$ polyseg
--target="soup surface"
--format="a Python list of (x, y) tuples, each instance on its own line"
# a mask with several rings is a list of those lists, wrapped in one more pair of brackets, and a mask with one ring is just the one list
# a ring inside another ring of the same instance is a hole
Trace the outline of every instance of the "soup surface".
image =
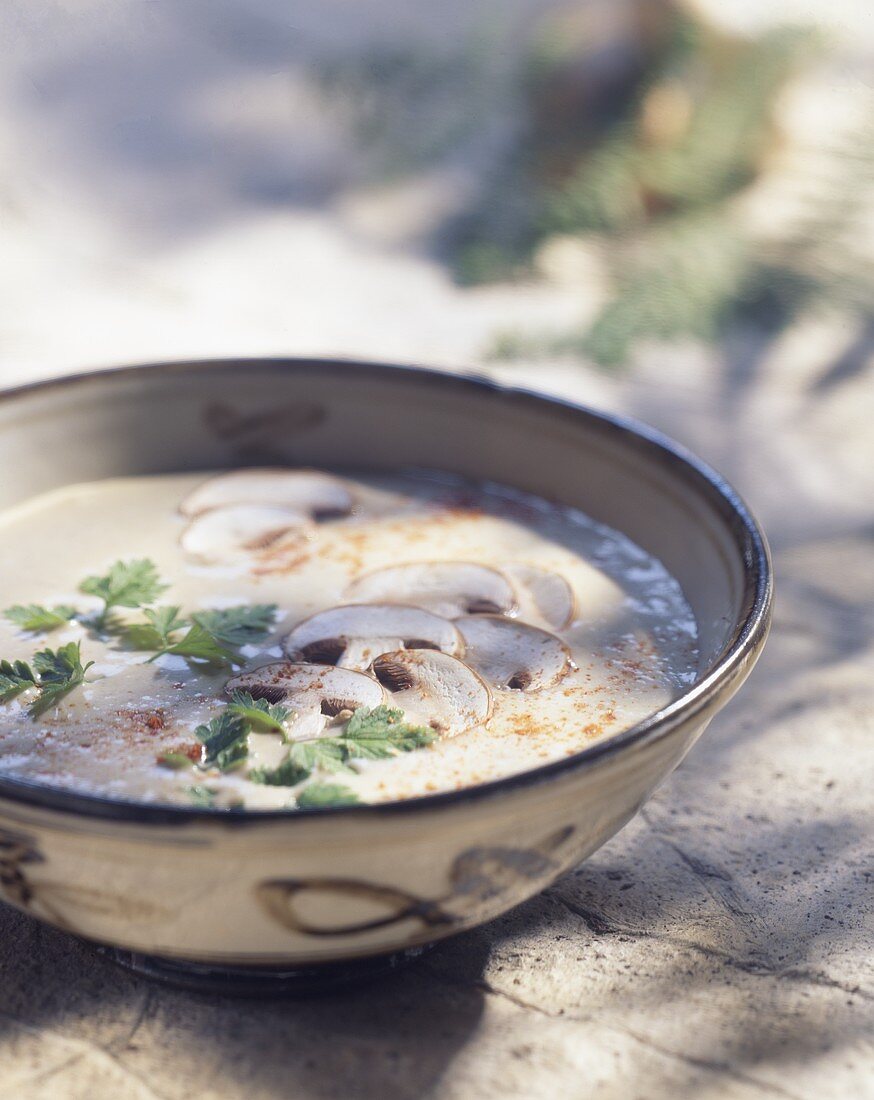
[(667, 703), (695, 679), (696, 623), (678, 585), (663, 566), (622, 535), (566, 507), (496, 485), (469, 485), (438, 475), (336, 477), (314, 471), (248, 470), (221, 475), (152, 476), (76, 485), (40, 496), (1, 515), (0, 638), (0, 773), (46, 784), (129, 800), (231, 808), (275, 809), (403, 799), (485, 782), (556, 760), (627, 728)]

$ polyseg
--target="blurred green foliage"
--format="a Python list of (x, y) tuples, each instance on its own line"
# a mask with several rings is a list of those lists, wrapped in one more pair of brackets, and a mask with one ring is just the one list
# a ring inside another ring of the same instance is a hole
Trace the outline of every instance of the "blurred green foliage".
[[(570, 235), (598, 242), (614, 288), (610, 299), (587, 330), (547, 338), (507, 332), (497, 336), (491, 355), (506, 358), (568, 352), (581, 353), (608, 367), (624, 364), (637, 340), (692, 337), (713, 341), (740, 315), (769, 326), (783, 322), (803, 305), (834, 297), (863, 307), (870, 285), (864, 262), (851, 248), (835, 248), (830, 265), (819, 255), (824, 237), (837, 245), (853, 213), (854, 201), (867, 190), (874, 162), (869, 141), (835, 153), (852, 162), (808, 197), (808, 218), (785, 240), (764, 245), (742, 230), (734, 208), (735, 199), (766, 170), (769, 151), (781, 139), (772, 119), (776, 98), (789, 77), (822, 46), (814, 33), (792, 28), (775, 30), (755, 40), (730, 39), (679, 9), (675, 8), (615, 117), (597, 133), (583, 97), (559, 92), (570, 71), (567, 57), (585, 46), (566, 39), (551, 57), (537, 57), (527, 91), (531, 121), (506, 169), (492, 182), (484, 208), (470, 213), (456, 237), (455, 262), (458, 279), (467, 284), (526, 275), (538, 247), (553, 235)], [(526, 217), (507, 216), (521, 193), (526, 196)], [(547, 105), (554, 111), (545, 134), (539, 122)], [(555, 104), (563, 104), (563, 116), (555, 118)], [(509, 203), (504, 192), (515, 192), (517, 199)]]

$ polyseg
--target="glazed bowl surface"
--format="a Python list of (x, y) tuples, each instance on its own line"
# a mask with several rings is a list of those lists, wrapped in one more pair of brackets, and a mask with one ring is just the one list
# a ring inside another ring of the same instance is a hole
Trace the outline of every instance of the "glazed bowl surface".
[(64, 791), (0, 775), (0, 897), (58, 927), (99, 943), (168, 960), (168, 966), (257, 970), (310, 968), (411, 949), (486, 921), (536, 893), (597, 848), (626, 823), (679, 761), (748, 674), (766, 639), (771, 603), (770, 564), (762, 532), (732, 489), (694, 457), (647, 429), (570, 404), (474, 378), (378, 364), (312, 360), (239, 360), (164, 364), (77, 375), (0, 394), (0, 462), (17, 473), (0, 484), (0, 508), (68, 483), (131, 475), (268, 464), (382, 471), (427, 468), (510, 485), (578, 508), (632, 538), (677, 577), (698, 620), (701, 657), (697, 680), (682, 696), (631, 729), (541, 768), (469, 789), (382, 805), (307, 811), (230, 812), (130, 803)]

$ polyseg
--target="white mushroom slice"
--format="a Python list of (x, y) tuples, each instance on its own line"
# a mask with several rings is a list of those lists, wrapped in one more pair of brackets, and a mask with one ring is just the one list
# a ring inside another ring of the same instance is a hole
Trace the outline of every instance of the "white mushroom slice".
[(276, 662), (232, 678), (225, 684), (225, 692), (230, 698), (236, 690), (248, 692), (256, 699), (265, 699), (272, 703), (286, 703), (296, 715), (287, 728), (290, 739), (312, 738), (319, 735), (331, 719), (345, 712), (352, 713), (359, 707), (376, 707), (386, 702), (386, 691), (374, 678), (355, 671), (321, 664)]
[(201, 514), (192, 519), (181, 535), (180, 544), (185, 552), (204, 561), (222, 561), (250, 554), (268, 548), (291, 533), (305, 535), (311, 532), (312, 524), (308, 517), (301, 512), (286, 508), (256, 504), (245, 504), (218, 508)]
[(491, 615), (463, 617), (455, 621), (466, 643), (465, 660), (491, 684), (501, 688), (535, 692), (554, 685), (562, 679), (572, 667), (570, 651), (559, 638), (548, 632), (519, 621)]
[(470, 562), (421, 562), (386, 567), (366, 574), (353, 582), (346, 590), (346, 596), (356, 601), (386, 601), (413, 604), (450, 618), (465, 614), (486, 613), (510, 614), (516, 607), (515, 593), (507, 578), (493, 568)]
[(575, 616), (575, 598), (572, 588), (566, 579), (559, 574), (538, 566), (521, 563), (508, 563), (501, 566), (503, 572), (507, 574), (520, 590), (523, 597), (521, 612), (523, 618), (527, 618), (525, 604), (528, 598), (534, 611), (552, 630), (561, 630), (568, 626)]
[(421, 608), (395, 604), (358, 604), (335, 607), (319, 613), (298, 624), (284, 641), (285, 651), (291, 659), (338, 665), (342, 667), (364, 670), (382, 653), (399, 649), (434, 649), (453, 654), (459, 653), (464, 646), (459, 632), (449, 621)]
[(180, 505), (180, 511), (186, 516), (195, 516), (214, 509), (231, 505), (256, 504), (293, 509), (315, 520), (347, 515), (352, 509), (353, 499), (349, 490), (339, 479), (323, 472), (305, 469), (265, 468), (245, 468), (216, 476), (197, 487)]
[(490, 691), (480, 676), (457, 658), (438, 651), (397, 650), (380, 656), (373, 662), (373, 675), (393, 694), (392, 702), (405, 711), (408, 721), (421, 720), (445, 736), (454, 736), (486, 721), (491, 714), (492, 700)]

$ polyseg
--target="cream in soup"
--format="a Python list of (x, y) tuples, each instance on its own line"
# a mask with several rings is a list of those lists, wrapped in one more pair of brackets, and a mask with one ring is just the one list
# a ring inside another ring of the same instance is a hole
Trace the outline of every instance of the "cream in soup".
[(404, 799), (483, 783), (555, 761), (628, 728), (665, 705), (694, 680), (697, 624), (678, 584), (661, 564), (624, 536), (569, 508), (498, 485), (461, 483), (439, 475), (341, 477), (316, 471), (252, 469), (215, 476), (196, 474), (138, 477), (75, 485), (35, 498), (0, 515), (3, 562), (0, 607), (14, 609), (0, 623), (0, 653), (7, 662), (0, 718), (0, 773), (111, 798), (227, 808), (273, 809)]

